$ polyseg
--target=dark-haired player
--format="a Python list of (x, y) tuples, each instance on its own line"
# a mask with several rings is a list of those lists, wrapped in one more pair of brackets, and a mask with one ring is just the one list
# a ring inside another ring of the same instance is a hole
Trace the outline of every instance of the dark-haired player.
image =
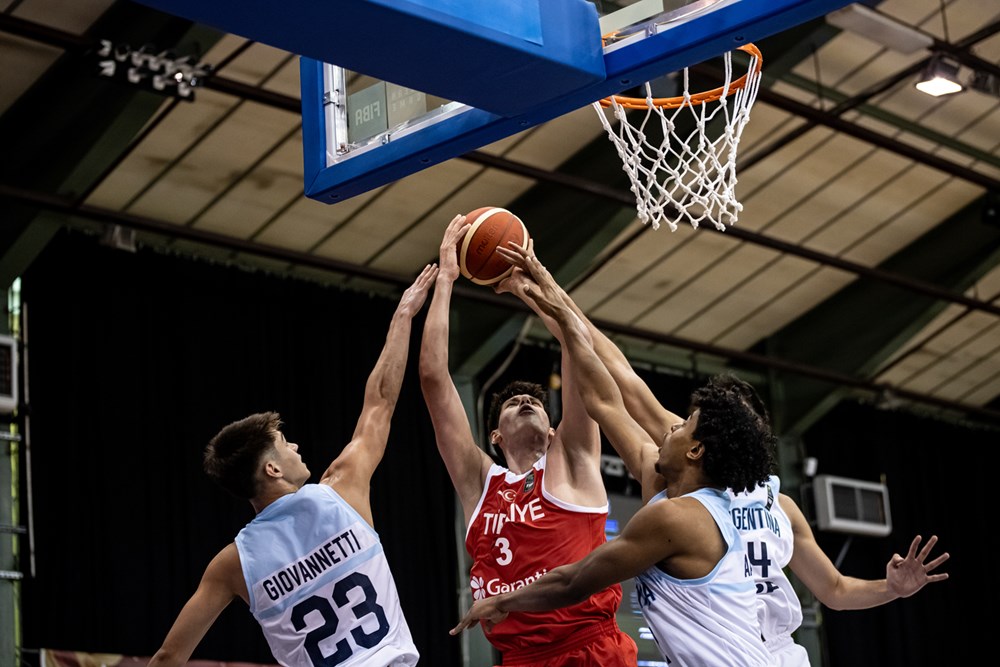
[[(421, 385), (435, 430), (437, 444), (461, 502), (467, 527), (466, 547), (473, 561), (469, 580), (474, 601), (525, 585), (561, 565), (576, 561), (604, 542), (608, 502), (600, 471), (600, 439), (596, 424), (588, 417), (575, 388), (575, 371), (563, 353), (562, 419), (555, 429), (550, 423), (542, 387), (528, 383), (513, 383), (494, 397), (489, 426), (489, 441), (503, 453), (508, 467), (498, 466), (474, 440), (471, 426), (448, 367), (449, 310), (454, 281), (459, 277), (456, 247), (468, 227), (464, 216), (456, 216), (446, 229), (440, 248), (440, 268), (424, 328), (420, 359)], [(634, 642), (617, 627), (615, 615), (623, 593), (614, 581), (562, 610), (539, 613), (513, 614), (508, 623), (486, 632), (487, 640), (502, 653), (502, 665), (545, 667), (635, 667), (637, 650)]]
[(149, 666), (183, 666), (223, 609), (237, 598), (244, 600), (261, 626), (276, 661), (288, 667), (331, 665), (377, 667), (413, 667), (419, 658), (400, 607), (395, 584), (373, 523), (370, 501), (370, 479), (383, 456), (407, 361), (412, 319), (422, 307), (438, 269), (429, 264), (403, 294), (390, 323), (384, 348), (367, 382), (363, 407), (353, 437), (322, 475), (319, 484), (306, 484), (310, 474), (297, 449), (280, 431), (280, 416), (272, 412), (252, 415), (223, 428), (207, 446), (204, 459), (205, 472), (228, 491), (251, 502), (257, 516), (209, 564), (196, 591), (183, 608)]

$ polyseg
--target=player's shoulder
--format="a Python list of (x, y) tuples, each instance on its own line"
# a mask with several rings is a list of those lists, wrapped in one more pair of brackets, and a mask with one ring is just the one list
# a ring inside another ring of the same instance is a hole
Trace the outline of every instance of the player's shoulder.
[(226, 567), (231, 566), (235, 563), (238, 567), (240, 561), (239, 558), (239, 552), (235, 541), (229, 543), (221, 549), (211, 563), (217, 564), (221, 567)]
[(211, 580), (226, 583), (231, 583), (236, 578), (242, 578), (242, 567), (239, 552), (235, 542), (231, 542), (221, 549), (208, 565), (205, 571), (205, 578)]
[(778, 495), (778, 502), (781, 509), (788, 518), (794, 529), (796, 525), (800, 525), (807, 522), (801, 508), (791, 496), (782, 493)]
[(651, 499), (642, 510), (651, 520), (662, 525), (678, 525), (682, 527), (690, 524), (693, 517), (704, 514), (707, 510), (701, 502), (690, 496), (668, 497), (665, 493)]

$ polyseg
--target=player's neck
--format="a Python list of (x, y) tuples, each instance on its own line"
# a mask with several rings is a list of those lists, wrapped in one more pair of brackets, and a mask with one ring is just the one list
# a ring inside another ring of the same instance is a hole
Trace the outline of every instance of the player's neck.
[(680, 474), (674, 480), (667, 479), (667, 498), (674, 498), (689, 494), (704, 488), (720, 488), (702, 475)]
[(530, 470), (538, 460), (544, 456), (546, 449), (544, 444), (533, 443), (522, 446), (510, 446), (504, 450), (504, 456), (511, 471), (517, 474), (522, 474)]
[(275, 501), (280, 498), (299, 490), (289, 483), (282, 480), (270, 484), (261, 494), (249, 500), (257, 515)]

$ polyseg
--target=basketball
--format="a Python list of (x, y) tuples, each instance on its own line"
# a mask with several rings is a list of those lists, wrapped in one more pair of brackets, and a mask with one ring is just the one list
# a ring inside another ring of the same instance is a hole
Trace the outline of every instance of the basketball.
[(481, 207), (467, 214), (466, 221), (471, 225), (458, 247), (459, 268), (462, 275), (479, 285), (491, 285), (507, 277), (514, 268), (495, 250), (499, 247), (507, 247), (508, 242), (513, 241), (523, 248), (527, 247), (529, 238), (527, 230), (523, 223), (516, 215), (505, 209), (497, 207)]

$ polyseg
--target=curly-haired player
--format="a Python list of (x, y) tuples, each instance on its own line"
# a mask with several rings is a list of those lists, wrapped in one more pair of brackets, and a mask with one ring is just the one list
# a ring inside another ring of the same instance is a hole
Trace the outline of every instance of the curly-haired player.
[[(728, 490), (732, 503), (731, 514), (744, 544), (756, 583), (761, 637), (779, 667), (810, 667), (808, 651), (793, 640), (792, 633), (799, 628), (803, 618), (800, 600), (786, 574), (790, 569), (822, 604), (836, 610), (866, 609), (913, 595), (929, 583), (947, 580), (948, 574), (933, 572), (950, 557), (948, 553), (930, 558), (938, 537), (933, 536), (924, 543), (920, 535), (913, 539), (905, 556), (894, 554), (886, 565), (886, 578), (871, 580), (843, 575), (818, 545), (808, 521), (793, 499), (780, 491), (780, 479), (772, 474), (765, 483), (744, 491)], [(622, 394), (625, 407), (654, 441), (683, 419), (665, 408), (631, 366), (622, 352), (607, 336), (600, 332), (565, 292), (560, 289), (565, 304), (573, 310), (589, 331), (596, 354), (609, 370)], [(656, 448), (629, 441), (614, 443), (631, 474), (642, 481), (644, 500), (664, 488), (665, 480), (652, 469)], [(759, 420), (769, 424), (768, 413), (763, 402), (749, 384), (742, 383), (742, 391)], [(513, 263), (521, 265), (522, 258), (513, 250), (503, 252)], [(523, 272), (515, 271), (509, 282), (523, 281)]]
[(620, 389), (593, 347), (591, 336), (548, 272), (538, 262), (530, 247), (518, 264), (526, 273), (517, 288), (557, 323), (578, 375), (578, 390), (586, 409), (618, 450), (625, 443), (654, 458), (647, 481), (657, 477), (666, 482), (666, 490), (656, 494), (630, 520), (618, 538), (600, 546), (579, 561), (555, 569), (521, 588), (477, 601), (452, 633), (456, 633), (482, 619), (490, 629), (510, 613), (553, 609), (572, 604), (616, 582), (635, 576), (638, 603), (661, 652), (672, 666), (699, 665), (765, 666), (774, 664), (760, 637), (756, 608), (755, 586), (740, 538), (729, 514), (731, 503), (726, 488), (749, 489), (766, 480), (773, 465), (772, 436), (768, 423), (756, 413), (751, 387), (731, 377), (716, 378), (693, 395), (691, 416), (673, 425), (658, 446), (625, 408)]

